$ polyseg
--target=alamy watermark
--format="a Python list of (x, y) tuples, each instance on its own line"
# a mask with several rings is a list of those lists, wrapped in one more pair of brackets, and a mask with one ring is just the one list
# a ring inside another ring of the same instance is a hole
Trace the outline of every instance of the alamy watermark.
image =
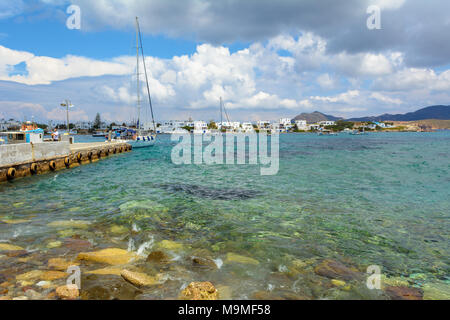
[(178, 142), (173, 148), (171, 154), (171, 159), (173, 163), (178, 165), (185, 164), (227, 165), (260, 165), (260, 175), (276, 175), (279, 170), (279, 133), (274, 133), (269, 136), (265, 133), (231, 133), (211, 135), (209, 134), (192, 134), (188, 133), (178, 134), (171, 134), (171, 141)]
[(381, 288), (381, 267), (377, 265), (369, 265), (367, 269), (367, 273), (371, 275), (367, 278), (366, 285), (368, 289), (373, 290), (375, 289), (380, 290)]
[(67, 8), (66, 13), (70, 15), (66, 20), (66, 24), (67, 28), (71, 30), (76, 29), (78, 30), (81, 29), (81, 8), (77, 5), (71, 5)]
[(76, 287), (79, 291), (81, 288), (81, 271), (80, 267), (76, 266), (69, 266), (66, 272), (70, 275), (67, 279), (66, 282), (67, 287)]
[(380, 30), (381, 28), (381, 11), (380, 7), (375, 5), (372, 5), (367, 8), (367, 14), (371, 14), (370, 15), (367, 20), (366, 24), (368, 29), (371, 30)]

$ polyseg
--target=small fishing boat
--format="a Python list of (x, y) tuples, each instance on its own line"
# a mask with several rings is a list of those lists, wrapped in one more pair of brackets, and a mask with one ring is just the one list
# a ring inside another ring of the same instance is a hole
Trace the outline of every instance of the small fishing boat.
[(339, 135), (335, 132), (333, 132), (329, 130), (321, 130), (323, 131), (319, 131), (318, 134), (320, 136), (336, 136)]
[[(7, 137), (7, 143), (9, 144), (32, 143), (36, 144), (37, 143), (44, 143), (44, 130), (38, 127), (35, 123), (28, 121), (22, 124), (20, 131), (12, 132), (6, 132), (1, 134)], [(2, 143), (6, 143), (6, 139), (2, 139)]]
[(103, 138), (107, 136), (108, 135), (104, 132), (100, 132), (99, 131), (95, 132), (93, 135), (92, 133), (92, 137), (101, 137)]

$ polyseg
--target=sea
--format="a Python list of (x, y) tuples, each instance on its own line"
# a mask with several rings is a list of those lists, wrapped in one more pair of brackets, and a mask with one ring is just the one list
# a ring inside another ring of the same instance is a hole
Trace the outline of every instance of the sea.
[[(261, 175), (260, 166), (247, 164), (236, 165), (174, 164), (170, 156), (175, 143), (168, 135), (160, 135), (154, 147), (135, 150), (75, 168), (0, 184), (0, 243), (20, 246), (29, 252), (14, 256), (0, 251), (0, 278), (11, 279), (10, 295), (19, 294), (23, 283), (13, 281), (16, 276), (34, 270), (46, 270), (48, 260), (54, 258), (75, 260), (80, 251), (94, 251), (106, 248), (118, 248), (135, 253), (138, 258), (126, 268), (157, 276), (162, 279), (159, 285), (141, 288), (135, 299), (177, 299), (188, 284), (195, 281), (210, 281), (218, 290), (222, 299), (390, 299), (384, 288), (388, 286), (404, 286), (421, 290), (432, 287), (448, 291), (450, 279), (450, 130), (428, 133), (371, 133), (364, 135), (319, 136), (314, 134), (281, 134), (279, 140), (279, 169), (276, 175)], [(163, 251), (171, 260), (156, 267), (145, 259), (153, 251)], [(373, 289), (366, 284), (375, 265), (385, 286)], [(106, 267), (97, 263), (81, 263), (81, 274)], [(88, 241), (92, 246), (77, 249), (67, 245), (71, 239)], [(89, 136), (76, 136), (76, 142), (103, 141)], [(113, 283), (121, 276), (103, 275)], [(93, 280), (108, 286), (100, 274)], [(47, 294), (51, 290), (35, 287), (36, 291)]]

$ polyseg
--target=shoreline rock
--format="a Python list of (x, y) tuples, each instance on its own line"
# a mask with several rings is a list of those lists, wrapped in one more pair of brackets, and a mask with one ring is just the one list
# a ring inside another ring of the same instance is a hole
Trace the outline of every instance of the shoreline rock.
[(153, 277), (143, 273), (138, 272), (134, 272), (129, 270), (123, 269), (120, 274), (124, 280), (125, 280), (138, 287), (148, 286), (152, 286), (156, 285), (160, 283), (157, 277)]
[(22, 247), (5, 243), (0, 243), (0, 251), (19, 251), (26, 250)]
[(77, 259), (82, 260), (113, 265), (122, 265), (128, 263), (137, 257), (136, 255), (127, 251), (123, 249), (113, 248), (110, 248), (92, 252), (82, 252), (78, 254)]
[(338, 261), (332, 260), (327, 259), (322, 261), (321, 263), (314, 268), (314, 272), (319, 275), (332, 279), (340, 279), (348, 281), (351, 280), (361, 278), (361, 273), (354, 271), (348, 267)]
[(79, 291), (77, 286), (75, 285), (65, 285), (56, 288), (56, 294), (60, 299), (67, 300), (73, 300), (78, 298), (79, 296)]
[(211, 282), (192, 282), (180, 293), (180, 299), (185, 300), (218, 300), (218, 291)]
[(390, 286), (385, 288), (385, 290), (386, 294), (394, 300), (422, 300), (423, 298), (423, 291), (419, 289), (415, 288), (407, 287), (398, 287)]
[(231, 252), (227, 254), (225, 262), (228, 263), (233, 263), (233, 262), (237, 263), (255, 265), (259, 265), (259, 261), (255, 259), (248, 257), (240, 255)]

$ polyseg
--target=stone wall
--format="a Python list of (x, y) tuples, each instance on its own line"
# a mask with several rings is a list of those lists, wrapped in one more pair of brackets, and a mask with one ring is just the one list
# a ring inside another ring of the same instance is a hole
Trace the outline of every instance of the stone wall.
[(37, 161), (66, 156), (70, 154), (69, 143), (67, 142), (47, 142), (49, 143), (29, 144), (31, 143), (24, 144), (20, 144), (0, 145), (0, 167), (20, 164), (33, 161)]

